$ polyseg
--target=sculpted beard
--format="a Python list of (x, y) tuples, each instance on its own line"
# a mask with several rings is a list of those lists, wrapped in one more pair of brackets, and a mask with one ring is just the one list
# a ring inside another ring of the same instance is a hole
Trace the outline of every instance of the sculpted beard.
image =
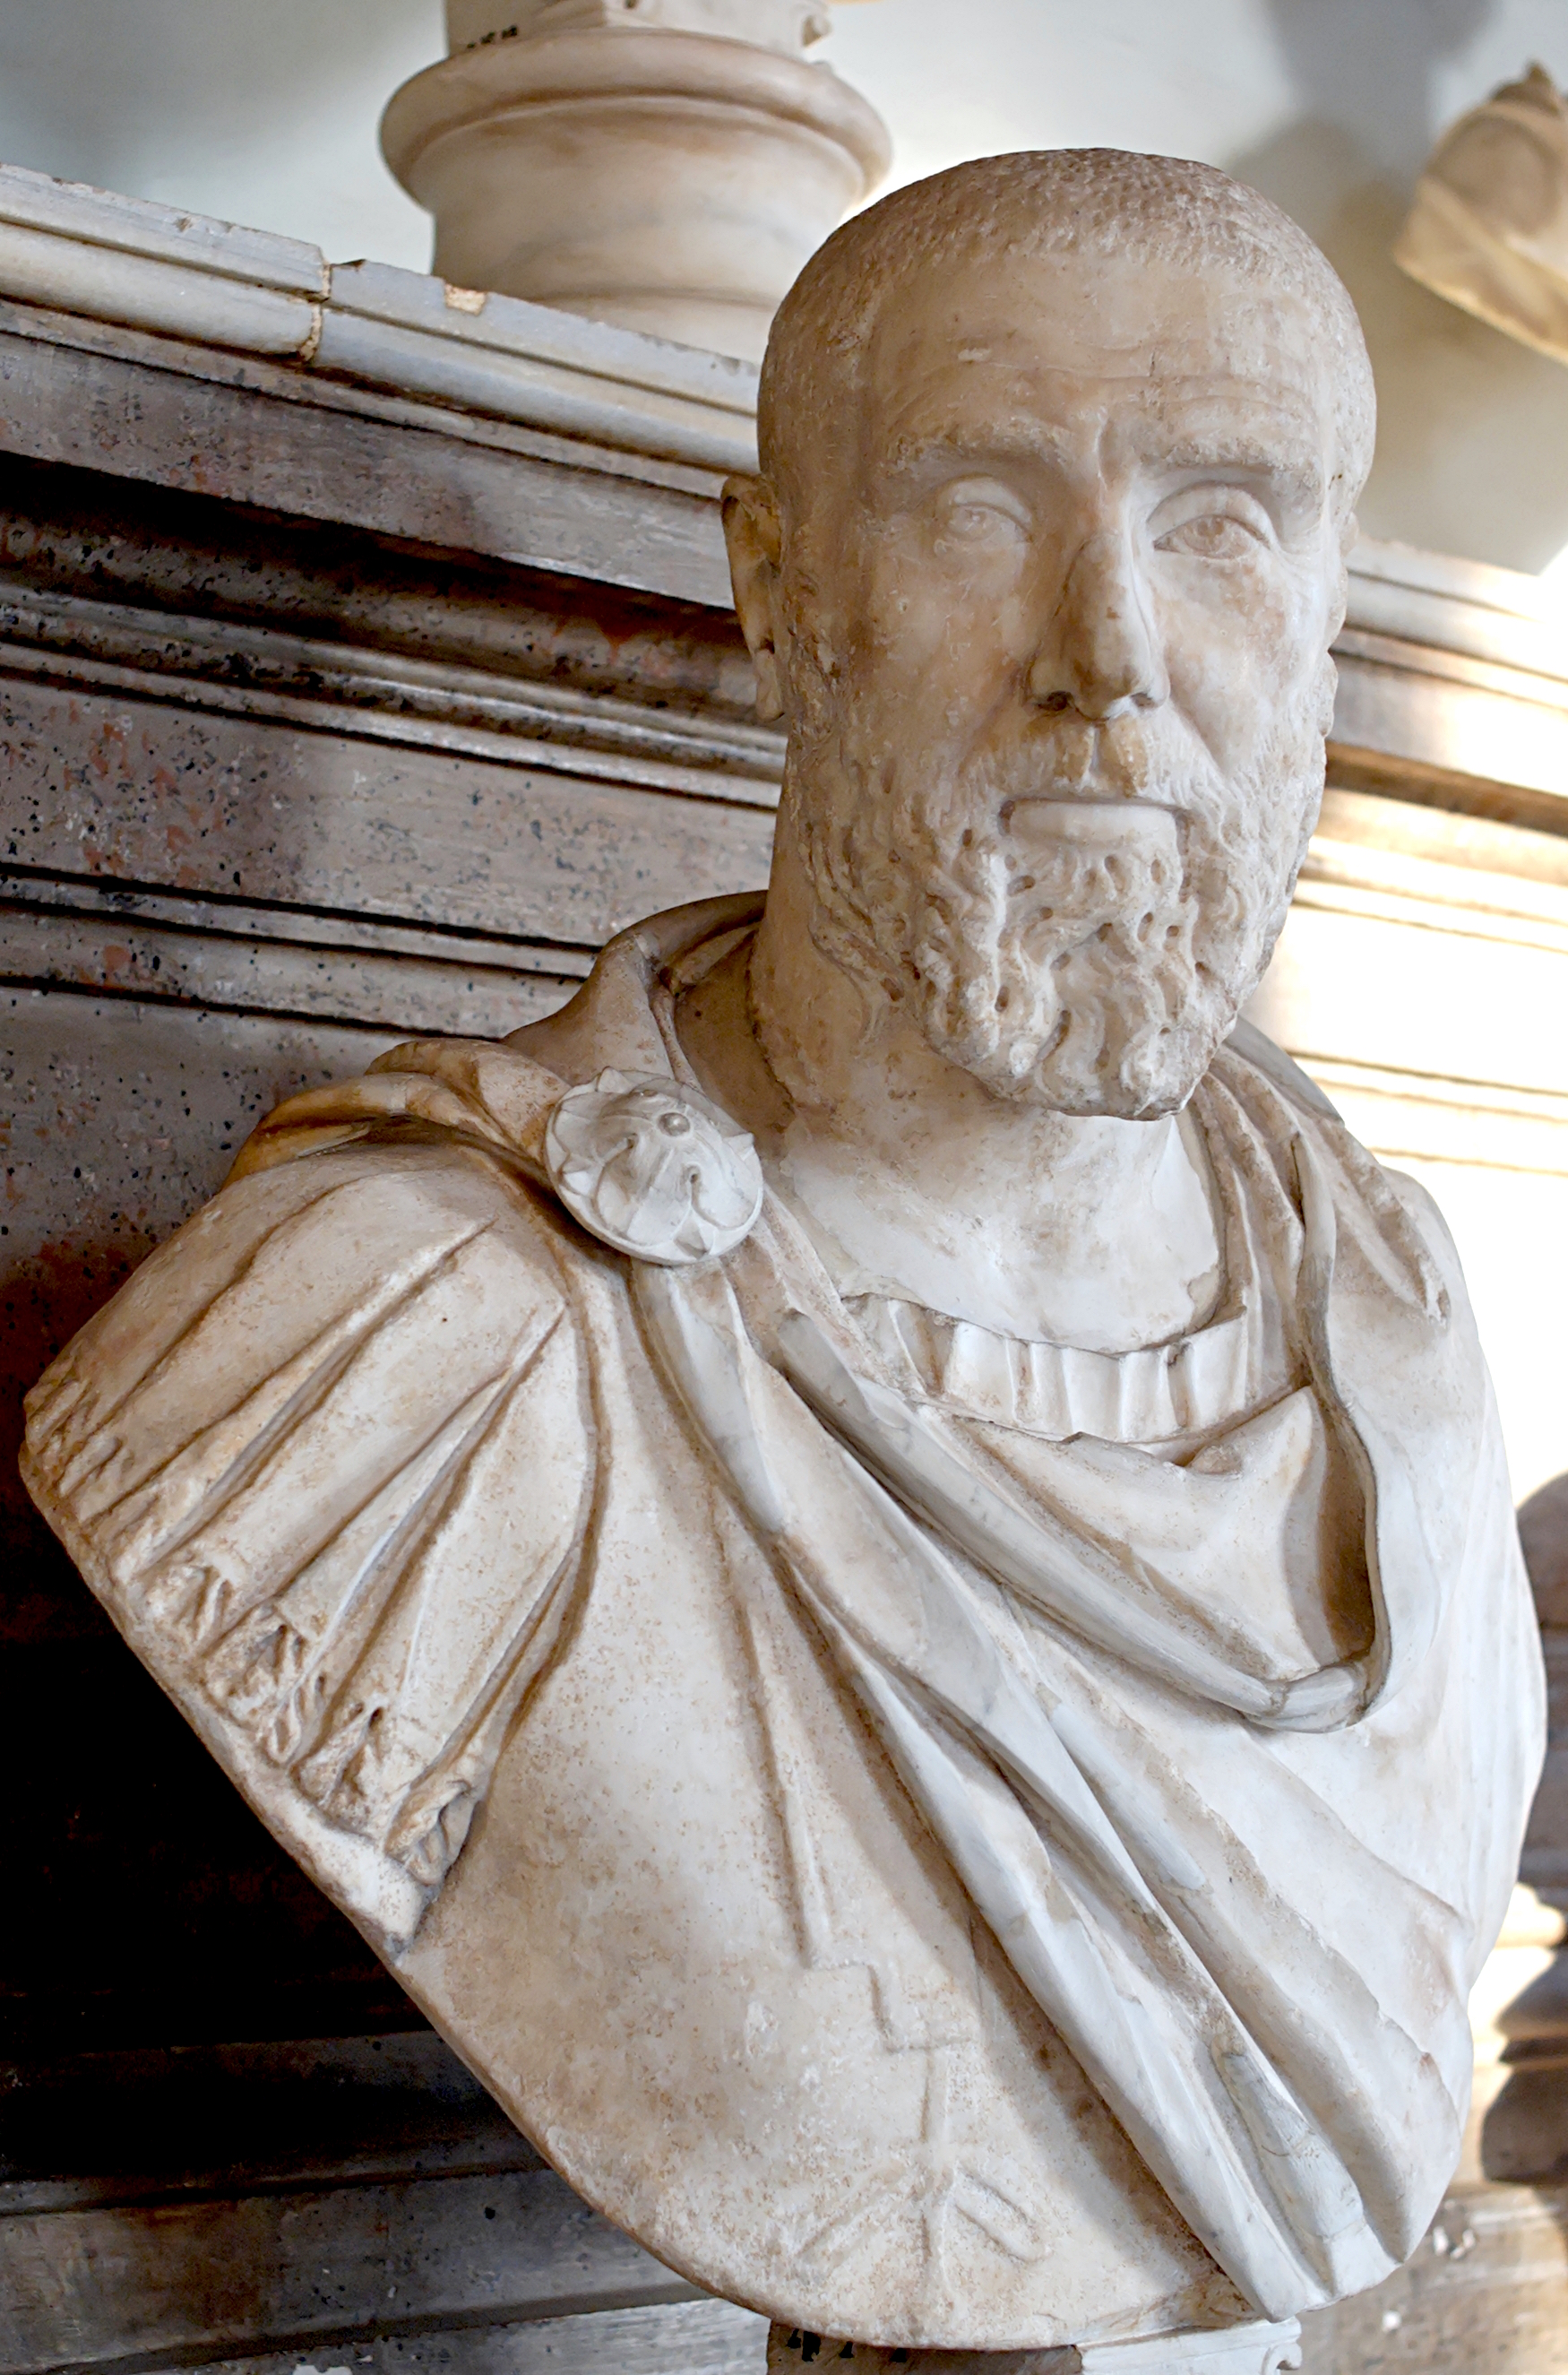
[(1092, 728), (1063, 727), (1060, 770), (1041, 739), (1006, 767), (989, 754), (917, 776), (886, 754), (898, 739), (872, 724), (874, 709), (821, 684), (811, 705), (819, 727), (792, 762), (789, 792), (802, 824), (801, 845), (819, 904), (812, 935), (829, 960), (910, 1002), (927, 1044), (1001, 1096), (1070, 1114), (1149, 1118), (1184, 1106), (1261, 975), (1279, 932), (1319, 804), (1323, 777), (1321, 687), (1279, 722), (1251, 779), (1227, 782), (1168, 714), (1154, 730), (1135, 717), (1098, 729), (1094, 781), (1101, 797), (1131, 792), (1176, 813), (1175, 833), (1108, 832), (1102, 842), (1011, 837), (1006, 824), (1008, 802), (1078, 781)]

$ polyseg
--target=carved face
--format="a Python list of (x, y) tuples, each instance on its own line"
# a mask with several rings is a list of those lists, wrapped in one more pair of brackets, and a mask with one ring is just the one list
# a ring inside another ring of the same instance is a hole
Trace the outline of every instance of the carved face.
[(1330, 500), (1335, 422), (1308, 310), (1231, 271), (1185, 278), (1168, 266), (1072, 254), (928, 275), (886, 305), (865, 364), (864, 400), (837, 453), (821, 438), (784, 519), (777, 640), (792, 740), (789, 810), (817, 896), (819, 946), (912, 1008), (931, 1043), (1000, 1093), (1074, 1112), (1147, 1117), (1184, 1104), (1267, 961), (1317, 808), (1334, 678), (1326, 651), (1342, 610), (1344, 563)]

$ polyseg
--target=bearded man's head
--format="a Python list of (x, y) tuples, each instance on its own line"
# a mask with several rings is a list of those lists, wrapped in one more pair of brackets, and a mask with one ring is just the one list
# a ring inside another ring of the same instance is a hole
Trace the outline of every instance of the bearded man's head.
[(808, 878), (816, 945), (865, 987), (868, 1016), (890, 1002), (914, 1016), (931, 1046), (999, 1095), (1072, 1113), (1150, 1117), (1185, 1103), (1268, 961), (1319, 805), (1352, 506), (1371, 455), (1371, 373), (1350, 301), (1322, 254), (1278, 208), (1210, 168), (1113, 152), (1054, 152), (980, 160), (902, 191), (843, 228), (808, 266), (779, 313), (762, 375), (760, 480), (731, 482), (728, 511), (737, 586), (766, 707), (791, 731), (780, 840)]

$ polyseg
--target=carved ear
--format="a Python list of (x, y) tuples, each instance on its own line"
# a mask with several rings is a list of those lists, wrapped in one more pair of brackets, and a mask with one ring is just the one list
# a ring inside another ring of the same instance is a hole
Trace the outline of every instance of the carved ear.
[(777, 595), (783, 533), (777, 501), (771, 485), (759, 476), (734, 474), (726, 481), (723, 495), (723, 514), (737, 612), (757, 670), (757, 714), (763, 721), (774, 721), (784, 714), (783, 686), (777, 645)]

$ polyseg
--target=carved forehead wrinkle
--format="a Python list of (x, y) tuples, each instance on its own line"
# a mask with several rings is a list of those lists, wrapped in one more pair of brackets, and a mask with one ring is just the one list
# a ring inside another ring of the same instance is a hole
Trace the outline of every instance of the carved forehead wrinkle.
[(1370, 366), (1354, 309), (1330, 265), (1298, 226), (1264, 197), (1208, 166), (1122, 152), (1059, 150), (978, 160), (901, 190), (843, 227), (811, 260), (779, 310), (764, 364), (758, 416), (762, 467), (792, 512), (835, 489), (875, 422), (878, 357), (925, 317), (936, 334), (939, 297), (953, 289), (946, 334), (961, 351), (965, 280), (995, 289), (997, 272), (1027, 276), (1048, 259), (1170, 271), (1176, 290), (1221, 282), (1256, 290), (1257, 321), (1302, 325), (1284, 347), (1311, 352), (1332, 429), (1332, 510), (1348, 517), (1371, 462), (1374, 408)]
[(1068, 441), (1080, 395), (1093, 419), (1115, 418), (1145, 459), (1231, 460), (1250, 467), (1277, 464), (1322, 489), (1332, 464), (1334, 391), (1324, 370), (1316, 315), (1289, 294), (1282, 299), (1228, 265), (1195, 289), (1140, 260), (1086, 258), (1071, 252), (1043, 259), (952, 259), (922, 278), (906, 301), (878, 308), (858, 367), (855, 424), (831, 414), (818, 424), (820, 433), (856, 436), (863, 463), (898, 467), (936, 435), (959, 450), (1026, 453)]

